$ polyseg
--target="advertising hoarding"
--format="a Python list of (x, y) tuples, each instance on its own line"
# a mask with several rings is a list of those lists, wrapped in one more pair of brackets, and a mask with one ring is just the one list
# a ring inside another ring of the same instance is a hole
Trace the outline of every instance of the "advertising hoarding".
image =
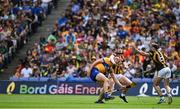
[[(20, 81), (0, 81), (0, 93), (3, 94), (50, 94), (54, 95), (55, 94), (59, 95), (64, 94), (85, 95), (96, 95), (100, 92), (101, 88), (97, 85), (94, 83), (73, 82), (58, 82), (54, 81), (44, 82), (38, 82)], [(134, 88), (129, 89), (127, 95), (134, 96), (153, 96), (157, 95), (152, 83), (150, 83), (142, 82), (138, 83), (136, 87)], [(172, 89), (171, 93), (172, 93), (173, 96), (180, 96), (179, 90), (179, 86), (180, 82), (174, 82), (176, 83), (171, 83), (170, 85)], [(164, 96), (166, 93), (166, 91), (164, 87), (163, 89), (163, 84), (161, 84), (161, 89)], [(113, 94), (118, 95), (119, 93), (118, 91)], [(116, 88), (118, 88), (117, 86)]]

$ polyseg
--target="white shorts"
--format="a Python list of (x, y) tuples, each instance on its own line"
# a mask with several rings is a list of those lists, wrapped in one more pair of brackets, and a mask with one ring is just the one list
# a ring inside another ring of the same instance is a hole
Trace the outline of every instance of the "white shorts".
[(118, 80), (124, 76), (125, 75), (119, 74), (115, 74), (115, 76)]
[(169, 67), (167, 67), (160, 70), (161, 71), (156, 71), (154, 75), (154, 79), (156, 77), (165, 78), (166, 79), (171, 77), (171, 71)]

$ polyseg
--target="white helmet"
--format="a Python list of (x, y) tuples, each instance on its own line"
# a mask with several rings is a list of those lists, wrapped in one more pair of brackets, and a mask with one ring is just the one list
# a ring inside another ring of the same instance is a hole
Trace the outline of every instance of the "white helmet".
[(112, 54), (110, 57), (110, 61), (114, 64), (116, 64), (115, 60), (113, 59), (116, 57)]

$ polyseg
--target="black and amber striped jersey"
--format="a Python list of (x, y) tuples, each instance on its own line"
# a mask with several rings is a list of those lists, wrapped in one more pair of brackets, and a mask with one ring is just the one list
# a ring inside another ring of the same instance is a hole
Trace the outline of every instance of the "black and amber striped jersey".
[(123, 74), (124, 72), (123, 71), (123, 67), (119, 65), (113, 65), (112, 67), (114, 71), (115, 74)]
[(165, 54), (158, 50), (154, 51), (150, 51), (150, 56), (151, 58), (155, 64), (156, 70), (158, 70), (158, 71), (162, 69), (163, 68), (167, 67), (166, 61), (166, 57)]

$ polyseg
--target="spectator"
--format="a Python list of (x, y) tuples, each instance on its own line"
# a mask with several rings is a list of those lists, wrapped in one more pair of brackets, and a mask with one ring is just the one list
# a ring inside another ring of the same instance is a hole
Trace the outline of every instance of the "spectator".
[(23, 77), (27, 78), (31, 77), (33, 73), (32, 68), (29, 67), (29, 65), (25, 65), (25, 66), (21, 71), (21, 77)]
[[(150, 49), (149, 44), (153, 42), (158, 42), (161, 49), (167, 53), (169, 57), (177, 59), (173, 61), (177, 67), (177, 71), (179, 67), (179, 36), (179, 21), (180, 23), (179, 14), (179, 7), (176, 1), (170, 0), (167, 2), (163, 2), (156, 0), (152, 1), (142, 0), (115, 1), (111, 1), (105, 0), (101, 1), (95, 0), (90, 1), (82, 0), (73, 0), (67, 7), (66, 11), (56, 21), (53, 26), (53, 30), (48, 38), (41, 38), (39, 43), (40, 49), (32, 49), (30, 55), (31, 56), (27, 55), (28, 61), (31, 65), (33, 59), (40, 63), (38, 66), (41, 71), (40, 77), (45, 75), (42, 74), (47, 74), (46, 76), (52, 76), (52, 78), (63, 77), (84, 77), (89, 66), (94, 60), (105, 56), (109, 56), (112, 52), (118, 49), (122, 49), (125, 57), (125, 62), (123, 63), (126, 69), (123, 70), (127, 76), (131, 78), (138, 77), (151, 77), (152, 79), (152, 74), (149, 75), (140, 73), (139, 72), (145, 71), (153, 66), (149, 59), (145, 58), (141, 55), (137, 55), (135, 51), (131, 48), (131, 44), (136, 44), (139, 49), (147, 51)], [(38, 25), (40, 19), (43, 19), (41, 12), (46, 12), (39, 7), (39, 3), (35, 3), (36, 6), (32, 14), (35, 17), (28, 17), (30, 22), (37, 18)], [(18, 26), (18, 35), (22, 34), (23, 36), (26, 29), (20, 22), (16, 22)], [(7, 29), (2, 25), (0, 25), (0, 31), (3, 31), (2, 39), (6, 38), (8, 33)], [(40, 56), (40, 58), (31, 54), (36, 54), (35, 50)], [(2, 48), (6, 48), (7, 44), (3, 44)], [(57, 65), (58, 67), (54, 69), (53, 65)], [(44, 7), (46, 9), (47, 8), (43, 3)], [(47, 73), (42, 73), (45, 71)]]
[(4, 62), (1, 52), (0, 54), (0, 72), (3, 72), (4, 64), (4, 63), (3, 60)]
[(69, 75), (73, 75), (73, 73), (75, 73), (77, 71), (77, 67), (76, 69), (75, 65), (71, 64), (70, 65), (66, 67), (67, 71), (68, 76)]
[[(38, 27), (46, 17), (44, 9), (45, 8), (41, 6), (41, 0), (39, 0), (32, 2), (28, 0), (26, 1), (20, 0), (16, 1), (18, 0), (9, 1), (11, 0), (6, 0), (2, 2), (0, 2), (0, 42), (1, 42), (0, 45), (1, 52), (3, 59), (3, 68), (11, 61), (14, 56), (14, 55), (18, 49), (19, 49), (25, 44), (26, 44), (29, 38), (29, 36), (36, 32)], [(48, 8), (49, 6), (51, 1), (49, 1)], [(50, 8), (47, 9), (50, 10)]]
[(66, 24), (68, 20), (65, 15), (62, 15), (58, 20), (58, 27), (62, 27)]
[(124, 30), (122, 25), (119, 25), (117, 33), (117, 35), (120, 39), (124, 39), (128, 36), (128, 32)]
[(33, 72), (33, 75), (31, 76), (36, 77), (40, 77), (40, 73), (41, 74), (39, 66), (37, 64), (33, 64), (33, 70), (32, 68)]
[(57, 41), (57, 39), (54, 35), (50, 34), (48, 37), (47, 41), (50, 42), (52, 42), (54, 45)]
[(72, 29), (71, 31), (70, 29), (69, 34), (66, 35), (66, 43), (68, 44), (72, 42), (72, 44), (75, 44), (76, 42), (76, 37)]

